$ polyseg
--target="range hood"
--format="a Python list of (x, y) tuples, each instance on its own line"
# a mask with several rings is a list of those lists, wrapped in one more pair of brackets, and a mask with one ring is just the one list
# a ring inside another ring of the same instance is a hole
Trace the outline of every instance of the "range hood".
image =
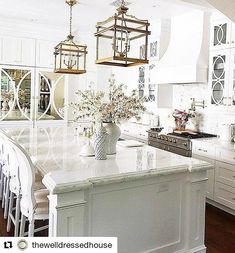
[(208, 79), (209, 44), (210, 22), (210, 14), (199, 10), (195, 10), (179, 16), (172, 18), (171, 23), (171, 33), (169, 45), (165, 53), (161, 58), (157, 66), (150, 75), (151, 82), (158, 84), (180, 84), (203, 83), (207, 83)]

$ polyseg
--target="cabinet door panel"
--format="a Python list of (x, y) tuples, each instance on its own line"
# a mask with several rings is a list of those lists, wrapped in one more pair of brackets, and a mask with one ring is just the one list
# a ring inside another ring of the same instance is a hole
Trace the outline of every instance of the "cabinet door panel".
[(219, 149), (216, 149), (216, 160), (221, 161), (232, 164), (235, 166), (235, 152), (233, 150), (229, 150), (221, 148), (217, 148)]
[(215, 182), (215, 196), (214, 200), (219, 203), (228, 207), (234, 210), (235, 210), (235, 188), (221, 183), (219, 182)]
[(2, 37), (0, 40), (0, 52), (0, 62), (3, 64), (19, 65), (30, 66), (34, 66), (35, 64), (35, 44), (34, 39), (19, 38), (11, 37)]
[(36, 120), (59, 120), (64, 119), (65, 93), (66, 80), (65, 75), (57, 74), (47, 71), (37, 71), (36, 101)]
[(26, 120), (30, 120), (32, 115), (32, 86), (33, 74), (31, 69), (19, 69), (6, 67), (0, 70), (1, 81), (0, 83), (1, 87), (0, 94), (1, 107), (0, 114), (0, 120), (4, 120), (11, 121), (15, 120), (19, 121)]
[(225, 163), (221, 162), (216, 162), (216, 181), (226, 184), (230, 186), (235, 187), (235, 165)]
[(53, 51), (54, 53), (54, 47), (56, 46), (56, 42), (55, 42), (39, 40), (36, 43), (36, 66), (39, 67), (53, 68), (54, 66), (54, 56)]
[[(214, 198), (214, 188), (215, 174), (215, 170), (213, 169), (209, 170), (207, 170), (207, 176), (208, 180), (206, 186), (206, 197), (213, 200)], [(208, 162), (214, 165), (215, 163), (216, 162), (212, 159), (207, 158), (202, 156), (193, 154), (193, 158), (194, 158)]]
[(211, 55), (210, 62), (210, 69), (209, 86), (211, 91), (210, 94), (211, 105), (219, 107), (221, 109), (227, 110), (227, 103), (229, 80), (229, 74), (230, 54), (230, 50), (220, 50), (222, 51), (212, 53)]
[(212, 22), (211, 41), (211, 48), (212, 50), (225, 49), (230, 47), (231, 33), (231, 28), (232, 22), (229, 20), (225, 18), (221, 18), (223, 19), (219, 19)]

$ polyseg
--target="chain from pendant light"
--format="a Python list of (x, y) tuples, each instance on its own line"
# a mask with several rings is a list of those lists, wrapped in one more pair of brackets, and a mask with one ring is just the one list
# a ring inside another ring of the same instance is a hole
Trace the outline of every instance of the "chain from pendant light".
[(70, 7), (70, 12), (69, 27), (69, 32), (68, 39), (73, 39), (74, 37), (72, 34), (72, 17), (73, 19), (72, 7), (78, 2), (75, 0), (66, 0), (66, 2)]

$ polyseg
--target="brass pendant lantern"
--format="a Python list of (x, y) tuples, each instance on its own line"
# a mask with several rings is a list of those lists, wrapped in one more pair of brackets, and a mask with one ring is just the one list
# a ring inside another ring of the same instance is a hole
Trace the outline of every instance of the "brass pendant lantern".
[(70, 32), (68, 36), (67, 35), (67, 39), (59, 43), (55, 48), (54, 54), (55, 56), (55, 67), (54, 72), (56, 73), (73, 74), (81, 74), (86, 73), (86, 62), (87, 46), (83, 45), (79, 45), (77, 44), (73, 41), (74, 37), (72, 34), (72, 7), (78, 2), (75, 0), (66, 0), (66, 3), (69, 5), (70, 9)]
[[(141, 20), (131, 15), (127, 14), (128, 9), (125, 4), (124, 0), (122, 0), (121, 6), (117, 9), (117, 13), (113, 16), (102, 22), (98, 22), (96, 26), (97, 30), (95, 34), (97, 40), (96, 49), (96, 64), (115, 66), (127, 67), (145, 64), (149, 63), (148, 62), (148, 36), (152, 33), (148, 30), (150, 25), (148, 20)], [(140, 54), (140, 47), (142, 52)]]

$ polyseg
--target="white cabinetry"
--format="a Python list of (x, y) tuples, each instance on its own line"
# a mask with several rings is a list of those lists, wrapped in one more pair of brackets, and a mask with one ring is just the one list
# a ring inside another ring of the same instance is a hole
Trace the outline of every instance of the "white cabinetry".
[(216, 17), (216, 16), (212, 18), (211, 29), (210, 64), (209, 79), (210, 99), (210, 103), (213, 109), (220, 110), (228, 112), (235, 111), (235, 24), (229, 19), (224, 16)]
[(142, 124), (130, 123), (125, 123), (127, 124), (122, 124), (121, 127), (122, 137), (126, 139), (134, 139), (142, 142), (147, 143), (148, 135), (147, 131), (149, 128), (149, 126), (141, 125)]
[(210, 60), (210, 69), (209, 84), (211, 92), (210, 91), (211, 97), (211, 105), (217, 106), (221, 109), (226, 110), (227, 101), (226, 101), (229, 88), (229, 72), (230, 54), (230, 50), (219, 50), (221, 51), (216, 51), (211, 53)]
[(37, 40), (36, 43), (36, 66), (39, 67), (53, 68), (54, 64), (54, 58), (53, 51), (54, 53), (54, 48), (58, 42), (41, 40)]
[(212, 20), (211, 27), (211, 49), (213, 50), (217, 50), (229, 48), (231, 44), (231, 39), (232, 23), (229, 19), (225, 18), (221, 18)]
[(203, 141), (193, 140), (193, 157), (199, 159), (207, 161), (215, 165), (215, 170), (209, 170), (207, 173), (208, 178), (207, 189), (207, 198), (214, 201), (212, 203), (223, 209), (230, 212), (234, 214), (235, 206), (235, 150), (228, 149), (224, 148), (221, 148), (219, 144), (215, 145), (209, 141)]
[(3, 36), (1, 37), (0, 38), (0, 64), (20, 65), (23, 66), (34, 66), (35, 64), (35, 40), (33, 39), (23, 38), (11, 37)]
[(235, 48), (230, 48), (216, 51), (211, 51), (210, 58), (209, 86), (210, 90), (210, 104), (218, 110), (229, 111), (235, 111)]
[(6, 124), (12, 124), (12, 121), (17, 121), (17, 124), (21, 123), (25, 124), (25, 122), (30, 123), (49, 120), (54, 122), (63, 121), (68, 118), (64, 109), (67, 103), (67, 79), (65, 75), (55, 74), (50, 70), (26, 67), (20, 67), (5, 65), (0, 68), (0, 117), (1, 125)]
[[(193, 157), (200, 160), (203, 160), (212, 164), (215, 166), (215, 162), (214, 158), (215, 154), (215, 149), (214, 147), (209, 145), (205, 145), (204, 143), (198, 142), (194, 142), (193, 145)], [(209, 170), (207, 170), (207, 177), (208, 179), (206, 187), (206, 197), (212, 200), (214, 199), (214, 186), (215, 174), (215, 170), (213, 169)]]

